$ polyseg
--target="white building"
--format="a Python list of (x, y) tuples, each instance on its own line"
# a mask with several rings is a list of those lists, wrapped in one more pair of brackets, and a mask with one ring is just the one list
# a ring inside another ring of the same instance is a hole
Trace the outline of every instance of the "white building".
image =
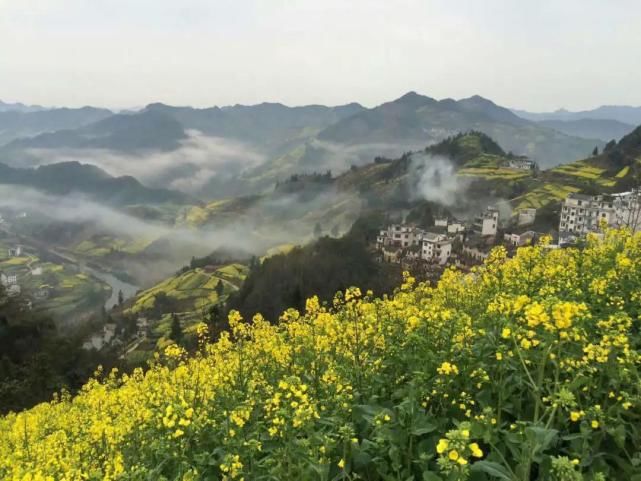
[(517, 157), (509, 160), (506, 167), (510, 168), (522, 170), (536, 170), (536, 164), (535, 162), (524, 157)]
[(635, 231), (641, 230), (641, 191), (637, 190), (611, 195), (614, 199), (613, 205), (615, 212), (615, 225), (622, 227), (628, 227)]
[(575, 236), (580, 236), (590, 232), (597, 231), (601, 222), (605, 222), (608, 225), (615, 225), (616, 215), (614, 204), (614, 198), (611, 196), (601, 195), (591, 196), (582, 194), (570, 193), (562, 204), (559, 227), (559, 236), (561, 241), (568, 240)]
[(14, 285), (10, 285), (7, 289), (7, 295), (10, 297), (16, 297), (20, 295), (21, 293), (21, 287), (16, 284), (12, 284)]
[(43, 270), (42, 267), (37, 267), (31, 270), (31, 275), (36, 276), (40, 276), (43, 274)]
[(452, 242), (445, 235), (432, 233), (427, 232), (423, 237), (421, 245), (421, 258), (428, 261), (433, 261), (442, 264), (447, 263), (452, 251)]
[(428, 232), (414, 226), (392, 224), (387, 229), (381, 230), (377, 238), (377, 248), (382, 251), (383, 259), (387, 262), (399, 262), (404, 259), (408, 260), (420, 258), (427, 261), (436, 261), (442, 264), (446, 263), (451, 254), (452, 247), (451, 242), (445, 234), (439, 234)]
[(488, 207), (485, 212), (475, 218), (474, 225), (474, 232), (482, 236), (495, 236), (497, 233), (499, 222), (499, 211), (492, 207)]
[(380, 231), (377, 237), (377, 248), (381, 249), (381, 248), (389, 246), (402, 247), (409, 247), (414, 245), (418, 245), (425, 231), (414, 226), (408, 225), (392, 224), (386, 229)]
[(504, 240), (515, 247), (519, 247), (531, 244), (538, 234), (534, 231), (529, 230), (522, 233), (506, 233), (504, 236)]
[(461, 222), (457, 221), (452, 221), (454, 222), (449, 223), (447, 227), (447, 230), (448, 234), (457, 234), (465, 231), (466, 227), (464, 226), (466, 225)]
[(437, 227), (447, 227), (449, 222), (448, 218), (437, 218), (436, 220), (435, 218), (434, 225)]
[(11, 257), (21, 257), (23, 253), (23, 248), (21, 245), (17, 245), (16, 247), (8, 249), (8, 256)]
[(83, 349), (88, 350), (93, 350), (91, 349), (99, 350), (109, 343), (114, 339), (116, 331), (117, 325), (114, 323), (109, 323), (104, 325), (101, 333), (94, 334), (82, 344)]
[(536, 218), (536, 208), (525, 208), (519, 210), (517, 216), (517, 223), (519, 226), (533, 224)]

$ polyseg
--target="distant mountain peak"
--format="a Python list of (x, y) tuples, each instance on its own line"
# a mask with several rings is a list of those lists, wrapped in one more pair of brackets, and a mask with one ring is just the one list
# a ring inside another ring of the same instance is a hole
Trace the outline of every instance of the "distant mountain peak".
[(410, 91), (405, 94), (392, 102), (393, 103), (407, 105), (418, 106), (430, 103), (437, 102), (433, 98), (419, 94), (414, 91)]

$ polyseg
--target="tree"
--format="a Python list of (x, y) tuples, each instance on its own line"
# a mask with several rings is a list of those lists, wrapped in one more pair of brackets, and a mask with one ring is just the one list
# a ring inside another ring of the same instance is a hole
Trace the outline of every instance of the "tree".
[(124, 302), (124, 296), (122, 290), (119, 290), (118, 295), (118, 305), (121, 306)]
[(318, 238), (319, 237), (322, 235), (322, 228), (320, 223), (316, 223), (313, 233), (314, 237)]
[(592, 151), (592, 156), (597, 156), (599, 155), (599, 151), (598, 146), (595, 146), (593, 152)]
[(224, 293), (224, 286), (222, 280), (219, 280), (217, 284), (215, 289), (218, 297), (222, 297)]
[(178, 316), (174, 312), (171, 315), (171, 322), (170, 339), (171, 339), (178, 344), (182, 343), (184, 337), (182, 329)]
[(333, 226), (330, 232), (333, 237), (339, 237), (340, 232), (338, 224), (337, 224)]

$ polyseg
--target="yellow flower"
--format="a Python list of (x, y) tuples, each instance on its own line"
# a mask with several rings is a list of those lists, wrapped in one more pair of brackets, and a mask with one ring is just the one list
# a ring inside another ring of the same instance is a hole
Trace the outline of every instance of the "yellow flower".
[(453, 450), (449, 452), (448, 457), (450, 460), (455, 461), (459, 458), (459, 453), (455, 450)]
[(471, 443), (469, 446), (471, 453), (473, 457), (479, 458), (483, 456), (483, 451), (482, 451), (477, 443)]
[(594, 429), (598, 429), (600, 424), (599, 423), (597, 420), (592, 420), (591, 425), (592, 428)]
[(506, 339), (510, 337), (511, 333), (511, 329), (509, 328), (503, 328), (501, 335), (502, 338)]
[(337, 464), (340, 469), (344, 469), (345, 465), (345, 461), (342, 457)]
[(570, 413), (570, 417), (571, 421), (576, 422), (580, 420), (582, 416), (582, 414), (581, 412), (573, 411)]
[(439, 374), (444, 375), (455, 375), (459, 373), (458, 367), (454, 364), (447, 362), (443, 362), (439, 368), (437, 370)]
[(525, 316), (528, 326), (532, 327), (536, 327), (540, 324), (545, 323), (549, 320), (549, 317), (545, 310), (544, 306), (536, 302), (534, 302), (528, 306), (525, 310)]
[(441, 438), (438, 443), (436, 449), (438, 454), (441, 454), (445, 452), (449, 446), (449, 442), (446, 438)]

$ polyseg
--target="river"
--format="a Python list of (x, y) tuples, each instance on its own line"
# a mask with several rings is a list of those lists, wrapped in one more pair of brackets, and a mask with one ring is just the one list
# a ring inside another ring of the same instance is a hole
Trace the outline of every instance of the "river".
[(123, 281), (111, 274), (94, 269), (85, 265), (80, 268), (87, 273), (101, 280), (109, 285), (112, 290), (110, 298), (105, 303), (105, 309), (109, 310), (118, 304), (118, 294), (121, 290), (125, 300), (135, 296), (140, 287)]

